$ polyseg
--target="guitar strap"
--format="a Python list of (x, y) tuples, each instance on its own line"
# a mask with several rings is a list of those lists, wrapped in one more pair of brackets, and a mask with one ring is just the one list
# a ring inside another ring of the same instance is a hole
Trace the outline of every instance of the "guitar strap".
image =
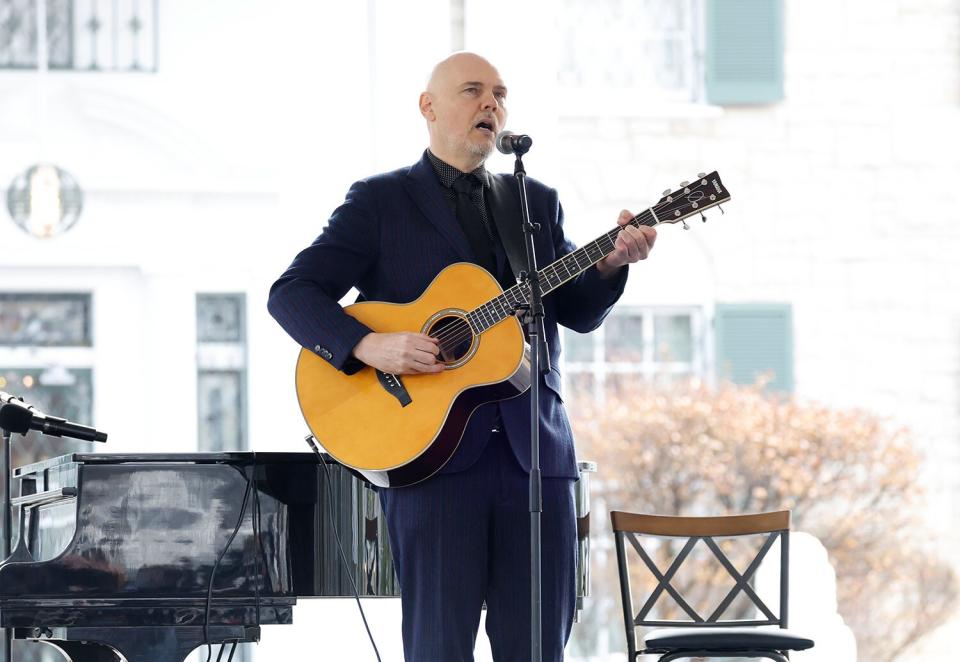
[(521, 224), (519, 196), (516, 180), (512, 177), (502, 177), (498, 175), (490, 175), (490, 196), (488, 207), (492, 216), (512, 271), (515, 278), (519, 278), (519, 273), (526, 270), (526, 252)]

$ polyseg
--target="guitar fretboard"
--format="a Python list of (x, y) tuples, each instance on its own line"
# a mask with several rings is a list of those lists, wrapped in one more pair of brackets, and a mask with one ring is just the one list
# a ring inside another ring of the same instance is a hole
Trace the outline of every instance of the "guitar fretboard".
[[(601, 236), (559, 259), (538, 272), (544, 295), (548, 294), (601, 260), (614, 250), (616, 237), (623, 227), (618, 226)], [(481, 333), (512, 315), (519, 305), (526, 304), (530, 302), (530, 286), (526, 283), (520, 283), (507, 289), (501, 294), (468, 313), (467, 317), (474, 333)], [(633, 218), (629, 223), (637, 227), (641, 225), (654, 226), (659, 222), (651, 210), (647, 209)]]

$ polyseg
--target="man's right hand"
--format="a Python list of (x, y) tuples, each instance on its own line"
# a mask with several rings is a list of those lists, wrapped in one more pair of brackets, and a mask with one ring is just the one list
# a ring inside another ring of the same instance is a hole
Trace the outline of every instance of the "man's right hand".
[(410, 332), (384, 333), (370, 332), (352, 350), (353, 355), (362, 362), (383, 372), (393, 374), (407, 374), (438, 373), (444, 371), (444, 365), (436, 361), (439, 351), (438, 340), (423, 334)]

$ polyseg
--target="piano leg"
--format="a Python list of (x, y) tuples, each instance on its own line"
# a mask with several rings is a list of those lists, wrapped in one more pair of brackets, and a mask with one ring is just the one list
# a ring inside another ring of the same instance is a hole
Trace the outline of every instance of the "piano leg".
[[(203, 628), (196, 626), (162, 627), (76, 627), (65, 628), (66, 638), (59, 631), (55, 637), (32, 640), (55, 646), (65, 653), (71, 662), (169, 662), (181, 662), (204, 642)], [(236, 641), (243, 642), (259, 641), (260, 632), (257, 626), (209, 626), (210, 642), (215, 645)]]

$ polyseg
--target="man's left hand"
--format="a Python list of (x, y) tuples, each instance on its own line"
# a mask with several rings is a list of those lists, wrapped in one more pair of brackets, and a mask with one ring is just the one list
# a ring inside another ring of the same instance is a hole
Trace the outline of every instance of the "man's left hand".
[(614, 250), (595, 265), (603, 278), (607, 278), (611, 276), (621, 267), (647, 258), (654, 245), (657, 234), (653, 227), (643, 226), (635, 227), (629, 223), (635, 217), (629, 210), (623, 210), (620, 214), (617, 222), (623, 228), (616, 236)]

